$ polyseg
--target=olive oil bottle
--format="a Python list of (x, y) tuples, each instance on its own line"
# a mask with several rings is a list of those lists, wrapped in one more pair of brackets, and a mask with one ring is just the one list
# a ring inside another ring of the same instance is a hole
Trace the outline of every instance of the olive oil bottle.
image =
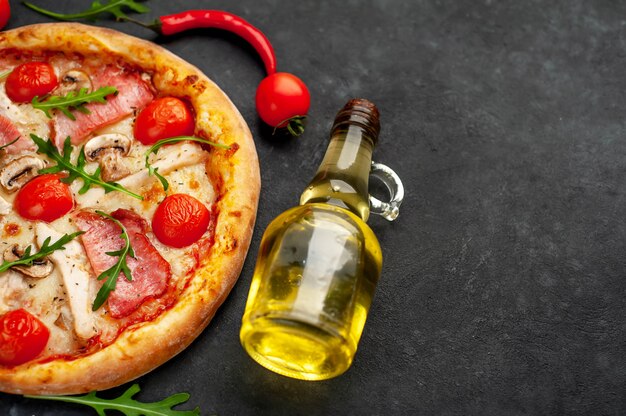
[[(357, 99), (349, 101), (337, 115), (331, 131), (330, 144), (316, 175), (301, 196), (300, 205), (285, 212), (271, 222), (263, 236), (243, 319), (240, 335), (242, 345), (252, 358), (265, 367), (282, 375), (305, 380), (323, 380), (342, 374), (350, 367), (358, 345), (381, 271), (382, 255), (377, 238), (365, 222), (370, 214), (369, 178), (372, 167), (372, 153), (380, 130), (378, 109), (368, 100)], [(383, 215), (389, 219), (395, 218), (402, 195), (393, 190), (402, 189), (401, 181), (393, 175), (380, 177), (396, 197), (393, 204), (377, 203), (386, 206)]]

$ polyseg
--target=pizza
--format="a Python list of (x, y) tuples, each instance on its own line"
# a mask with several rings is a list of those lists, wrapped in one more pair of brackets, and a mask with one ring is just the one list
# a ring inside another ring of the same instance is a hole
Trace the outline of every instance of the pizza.
[(155, 44), (108, 29), (72, 23), (55, 23), (28, 26), (0, 33), (0, 339), (0, 391), (21, 394), (73, 394), (110, 388), (145, 374), (183, 350), (203, 331), (238, 279), (249, 246), (255, 220), (260, 187), (259, 165), (251, 134), (243, 118), (224, 92), (197, 68)]

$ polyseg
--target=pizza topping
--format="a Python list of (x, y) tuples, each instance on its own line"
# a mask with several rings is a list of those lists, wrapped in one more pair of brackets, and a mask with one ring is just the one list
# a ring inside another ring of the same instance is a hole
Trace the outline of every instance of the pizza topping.
[(68, 71), (61, 77), (61, 81), (58, 87), (54, 92), (57, 95), (65, 95), (71, 92), (79, 92), (80, 90), (91, 91), (93, 90), (93, 86), (90, 78), (88, 74), (81, 70), (72, 69)]
[[(184, 142), (167, 146), (159, 153), (159, 159), (151, 164), (152, 168), (160, 174), (165, 175), (181, 169), (185, 167), (203, 163), (207, 160), (209, 154), (196, 144)], [(139, 189), (150, 183), (151, 178), (148, 170), (141, 170), (118, 181), (119, 186), (134, 190)], [(105, 190), (100, 188), (93, 188), (82, 195), (77, 195), (78, 204), (84, 207), (90, 207), (94, 206), (102, 199), (105, 194)], [(148, 151), (147, 157), (151, 154)]]
[[(54, 266), (50, 260), (46, 257), (42, 257), (32, 260), (31, 264), (27, 265), (16, 264), (11, 268), (27, 276), (35, 278), (44, 278), (51, 274)], [(17, 244), (14, 244), (6, 249), (3, 255), (3, 260), (6, 262), (14, 262), (24, 257), (25, 250)], [(28, 249), (30, 253), (30, 245)]]
[(25, 150), (30, 150), (34, 149), (34, 145), (30, 140), (23, 138), (20, 132), (10, 119), (1, 115), (0, 116), (0, 147), (10, 154), (18, 153)]
[(13, 69), (6, 79), (5, 88), (7, 96), (14, 102), (19, 103), (25, 103), (29, 102), (38, 96), (40, 97), (46, 95), (56, 88), (58, 81), (54, 69), (49, 63), (45, 62), (33, 61), (35, 62), (27, 62), (19, 65)]
[(156, 209), (152, 222), (153, 232), (160, 242), (169, 246), (179, 248), (188, 246), (199, 240), (207, 230), (210, 222), (210, 214), (205, 205), (192, 196), (185, 194), (174, 194), (168, 196)]
[(94, 103), (105, 104), (110, 96), (117, 93), (117, 88), (109, 86), (104, 86), (93, 92), (88, 92), (88, 88), (82, 88), (77, 91), (69, 91), (65, 96), (51, 96), (41, 102), (36, 96), (31, 103), (33, 107), (44, 112), (48, 118), (52, 118), (50, 111), (55, 109), (61, 111), (65, 116), (71, 120), (77, 120), (71, 110), (75, 110), (85, 114), (90, 114), (90, 110), (86, 105), (89, 103)]
[(194, 118), (187, 104), (178, 98), (172, 97), (163, 97), (153, 101), (141, 111), (137, 117), (134, 128), (134, 135), (137, 140), (146, 145), (150, 145), (164, 139), (179, 136), (189, 136), (194, 134), (195, 124)]
[(16, 251), (10, 250), (19, 258), (12, 260), (7, 260), (6, 257), (1, 265), (0, 263), (0, 273), (19, 266), (31, 266), (36, 262), (40, 261), (50, 254), (58, 250), (63, 250), (65, 245), (82, 233), (80, 231), (72, 234), (60, 236), (54, 243), (50, 244), (51, 238), (47, 238), (40, 244), (40, 248), (38, 252), (31, 254), (31, 246), (28, 246), (22, 253), (21, 250)]
[(159, 172), (159, 168), (152, 165), (149, 160), (151, 154), (157, 154), (160, 148), (165, 145), (169, 145), (181, 142), (188, 141), (195, 142), (225, 149), (230, 149), (230, 146), (229, 146), (199, 138), (186, 136), (177, 137), (161, 140), (149, 148), (150, 149), (146, 152), (145, 161), (145, 166), (148, 170), (148, 175), (155, 175), (161, 183), (166, 192), (169, 188), (169, 183)]
[(111, 133), (94, 137), (87, 142), (84, 147), (84, 151), (87, 161), (94, 162), (98, 162), (101, 169), (102, 179), (107, 182), (116, 181), (130, 174), (130, 170), (124, 163), (122, 157), (128, 155), (133, 141), (127, 136), (120, 134)]
[[(66, 242), (62, 250), (53, 251), (49, 256), (60, 272), (65, 290), (66, 290), (70, 308), (73, 318), (73, 328), (79, 338), (88, 339), (96, 334), (94, 314), (91, 309), (92, 299), (91, 292), (92, 280), (88, 268), (83, 265), (86, 256), (81, 244), (76, 240)], [(36, 224), (37, 243), (45, 245), (45, 241), (50, 239), (61, 240), (63, 236), (44, 223)]]
[(19, 308), (28, 289), (28, 285), (23, 276), (19, 272), (7, 271), (0, 280), (0, 315), (12, 310)]
[(107, 87), (111, 86), (116, 88), (118, 92), (115, 96), (109, 96), (105, 105), (97, 103), (86, 104), (85, 108), (90, 112), (88, 114), (80, 113), (74, 114), (75, 120), (65, 117), (55, 117), (53, 121), (54, 138), (58, 147), (62, 146), (66, 137), (71, 137), (72, 144), (76, 145), (82, 143), (89, 134), (100, 128), (116, 122), (133, 113), (136, 109), (140, 109), (153, 100), (153, 94), (147, 82), (143, 80), (140, 73), (111, 65), (107, 65), (102, 68), (94, 69), (91, 79), (94, 88)]
[(7, 366), (16, 366), (32, 360), (38, 356), (44, 349), (48, 341), (50, 334), (46, 326), (37, 318), (24, 309), (18, 309), (7, 313), (0, 318), (0, 364)]
[(45, 174), (36, 177), (21, 188), (18, 192), (14, 202), (17, 213), (24, 218), (31, 220), (36, 220), (50, 222), (62, 217), (66, 214), (73, 208), (74, 204), (73, 196), (69, 186), (61, 181), (61, 176), (57, 174)]
[[(86, 233), (82, 237), (83, 246), (94, 272), (99, 276), (110, 270), (108, 276), (123, 272), (127, 279), (111, 279), (117, 280), (113, 287), (108, 289), (112, 290), (108, 296), (108, 303), (110, 315), (115, 318), (122, 318), (136, 310), (146, 299), (160, 296), (166, 290), (171, 274), (169, 263), (162, 257), (145, 235), (148, 230), (148, 226), (145, 220), (135, 213), (124, 209), (119, 209), (111, 214), (112, 219), (104, 217), (93, 212), (81, 211), (75, 215), (76, 225)], [(128, 246), (132, 247), (135, 257), (126, 256), (129, 252)], [(120, 233), (120, 227), (113, 219), (119, 221), (123, 227)], [(118, 259), (123, 257), (126, 268)], [(133, 281), (128, 280), (130, 273)]]
[(11, 212), (12, 205), (10, 203), (0, 196), (0, 215), (6, 215)]
[(144, 199), (140, 196), (130, 191), (123, 186), (116, 183), (104, 181), (100, 176), (100, 168), (93, 173), (89, 173), (85, 171), (86, 157), (83, 147), (80, 151), (75, 165), (71, 160), (72, 150), (72, 146), (69, 138), (66, 139), (62, 149), (63, 154), (60, 153), (50, 140), (46, 141), (35, 135), (31, 135), (31, 139), (34, 141), (38, 148), (38, 152), (44, 154), (57, 163), (56, 165), (47, 168), (40, 171), (40, 173), (50, 173), (69, 172), (68, 176), (63, 178), (62, 182), (67, 183), (71, 183), (78, 178), (82, 179), (83, 185), (77, 193), (81, 194), (85, 193), (90, 189), (92, 185), (96, 185), (104, 189), (104, 192), (117, 191), (123, 192), (137, 199)]
[(9, 193), (15, 192), (38, 174), (39, 170), (45, 168), (45, 162), (41, 159), (35, 156), (30, 155), (26, 155), (15, 159), (6, 164), (0, 171), (0, 185)]

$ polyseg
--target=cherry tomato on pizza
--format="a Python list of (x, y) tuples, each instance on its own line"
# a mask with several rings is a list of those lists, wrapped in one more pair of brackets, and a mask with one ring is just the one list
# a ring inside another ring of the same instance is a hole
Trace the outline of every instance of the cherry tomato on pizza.
[(36, 61), (32, 62), (27, 62), (19, 65), (13, 69), (6, 79), (5, 86), (7, 96), (14, 102), (20, 103), (31, 102), (33, 98), (37, 96), (41, 97), (49, 93), (58, 86), (58, 80), (53, 68), (49, 63)]
[(31, 220), (38, 220), (48, 222), (54, 221), (69, 212), (73, 207), (74, 203), (72, 194), (69, 186), (61, 181), (61, 176), (57, 174), (45, 174), (36, 177), (27, 183), (19, 190), (14, 202), (16, 211), (24, 218)]
[(198, 240), (206, 231), (210, 222), (210, 213), (204, 204), (195, 198), (187, 194), (172, 194), (165, 198), (157, 208), (153, 217), (152, 224), (153, 231), (158, 240), (166, 245), (178, 248), (184, 247), (192, 244)]
[(297, 136), (303, 132), (304, 128), (302, 123), (310, 107), (310, 94), (308, 89), (301, 79), (292, 74), (283, 72), (279, 72), (271, 75), (262, 80), (257, 89), (256, 96), (256, 106), (258, 114), (264, 122), (275, 128), (287, 128), (291, 134)]
[(23, 309), (17, 309), (7, 313), (0, 318), (0, 364), (7, 366), (14, 366), (22, 364), (31, 360), (38, 356), (44, 350), (49, 338), (49, 330), (41, 321), (30, 313)]
[(140, 142), (146, 145), (154, 144), (158, 141), (168, 138), (180, 136), (189, 136), (193, 135), (195, 128), (195, 122), (194, 117), (188, 105), (183, 101), (174, 97), (163, 97), (153, 101), (144, 108), (139, 114), (136, 119), (134, 127), (134, 135)]
[(10, 17), (10, 8), (9, 1), (7, 0), (0, 0), (0, 30), (4, 28), (6, 25)]

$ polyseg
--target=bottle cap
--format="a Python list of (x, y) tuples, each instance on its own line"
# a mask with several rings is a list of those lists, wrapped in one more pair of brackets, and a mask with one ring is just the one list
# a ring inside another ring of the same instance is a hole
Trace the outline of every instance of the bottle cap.
[(332, 129), (332, 131), (339, 127), (347, 125), (358, 125), (367, 131), (368, 135), (372, 140), (374, 145), (377, 144), (380, 127), (379, 112), (376, 106), (369, 100), (360, 98), (356, 98), (350, 100), (337, 114)]

